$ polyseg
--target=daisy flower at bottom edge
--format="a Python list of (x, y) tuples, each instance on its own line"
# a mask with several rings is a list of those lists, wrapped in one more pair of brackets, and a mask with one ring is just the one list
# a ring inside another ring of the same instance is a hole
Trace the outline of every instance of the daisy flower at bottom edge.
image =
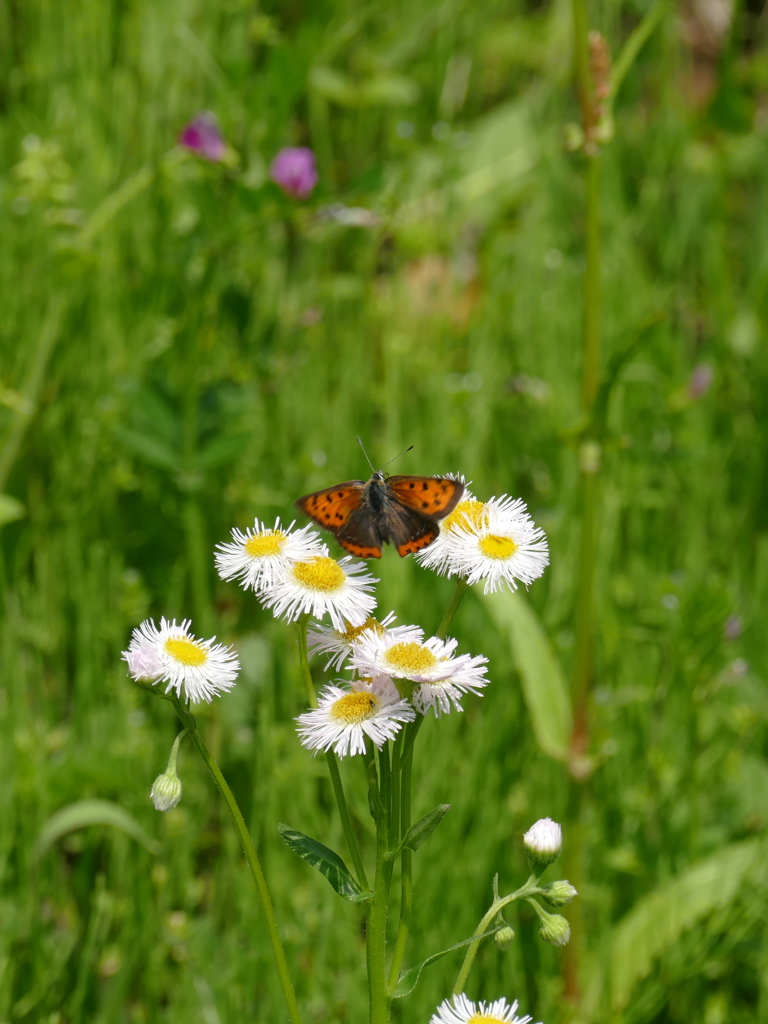
[(528, 1024), (533, 1019), (529, 1016), (517, 1017), (516, 1012), (518, 1005), (516, 1000), (509, 1005), (504, 998), (488, 1003), (483, 1002), (476, 1004), (468, 999), (465, 995), (461, 994), (444, 1001), (431, 1018), (430, 1024)]
[(146, 620), (134, 629), (129, 647), (122, 655), (128, 666), (129, 674), (137, 681), (156, 683), (166, 682), (165, 693), (175, 689), (177, 697), (181, 697), (182, 690), (191, 703), (211, 702), (212, 698), (233, 688), (240, 668), (238, 657), (231, 648), (215, 643), (215, 638), (201, 640), (190, 634), (191, 620), (183, 620), (181, 624), (161, 618), (159, 630), (152, 619)]
[(350, 689), (330, 684), (319, 694), (318, 707), (297, 717), (298, 731), (301, 742), (306, 749), (327, 751), (332, 748), (339, 757), (364, 753), (366, 736), (380, 749), (386, 741), (393, 738), (405, 723), (412, 721), (417, 717), (410, 704), (401, 697), (390, 680), (385, 677), (371, 681), (364, 679), (353, 681)]

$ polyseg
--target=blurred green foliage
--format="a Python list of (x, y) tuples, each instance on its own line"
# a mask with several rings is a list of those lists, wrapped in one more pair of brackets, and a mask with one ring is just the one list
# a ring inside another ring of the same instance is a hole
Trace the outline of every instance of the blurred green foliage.
[[(261, 849), (307, 1023), (360, 1022), (366, 1013), (359, 909), (342, 903), (276, 836), (280, 819), (343, 851), (325, 768), (299, 748), (292, 720), (304, 708), (293, 633), (213, 573), (212, 547), (257, 517), (290, 519), (295, 496), (367, 472), (354, 438), (360, 433), (377, 464), (413, 443), (400, 472), (464, 472), (479, 495), (520, 494), (549, 535), (553, 565), (529, 596), (565, 672), (569, 674), (580, 505), (574, 438), (578, 429), (582, 250), (581, 158), (562, 144), (578, 113), (571, 86), (569, 5), (466, 0), (375, 0), (371, 3), (130, 0), (99, 4), (10, 0), (0, 8), (1, 233), (0, 572), (3, 623), (0, 650), (0, 1020), (56, 1024), (279, 1020), (284, 1014), (246, 865), (202, 765), (182, 746), (179, 768), (186, 789), (179, 809), (160, 817), (147, 799), (176, 731), (167, 706), (130, 686), (118, 654), (143, 616), (193, 617), (196, 630), (238, 644), (244, 671), (235, 692), (198, 716)], [(768, 609), (768, 467), (766, 34), (758, 5), (745, 1), (714, 29), (701, 2), (667, 12), (615, 99), (616, 136), (602, 160), (606, 361), (629, 349), (607, 402), (598, 581), (599, 660), (591, 722), (595, 771), (586, 788), (583, 972), (592, 1021), (750, 1023), (768, 1016), (765, 846), (768, 782), (765, 620)], [(416, 917), (407, 965), (470, 935), (488, 903), (493, 872), (511, 889), (525, 876), (519, 835), (544, 814), (568, 823), (566, 768), (538, 747), (507, 629), (471, 594), (454, 625), (463, 650), (489, 655), (494, 686), (465, 710), (421, 731), (415, 814), (447, 801), (453, 810), (416, 859)], [(522, 1010), (551, 1024), (565, 1018), (560, 976), (563, 953), (542, 945), (525, 910), (510, 950), (483, 949), (469, 995), (519, 998)], [(434, 630), (450, 595), (450, 585), (385, 552), (379, 605)], [(282, 145), (311, 145), (321, 179), (312, 199), (297, 205), (268, 181), (269, 162)], [(214, 111), (238, 160), (214, 166), (174, 147), (183, 125), (204, 109)], [(113, 801), (127, 816), (128, 832), (88, 821), (41, 849), (54, 813), (81, 800)], [(424, 1022), (451, 986), (458, 965), (445, 958), (429, 970), (395, 1019)], [(590, 9), (616, 54), (646, 6), (630, 0)], [(355, 820), (368, 831), (366, 798), (353, 764), (346, 773)], [(336, 203), (371, 211), (365, 227), (341, 224)], [(660, 927), (658, 892), (672, 892)]]

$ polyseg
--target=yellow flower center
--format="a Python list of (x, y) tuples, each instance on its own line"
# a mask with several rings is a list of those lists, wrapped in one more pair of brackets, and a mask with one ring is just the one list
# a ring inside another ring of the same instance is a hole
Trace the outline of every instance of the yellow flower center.
[(338, 635), (344, 642), (350, 645), (356, 641), (362, 634), (368, 630), (374, 631), (378, 635), (384, 634), (384, 628), (374, 617), (370, 617), (360, 626), (353, 626), (347, 622), (347, 629)]
[(406, 674), (415, 674), (422, 673), (437, 664), (437, 659), (429, 650), (416, 641), (404, 641), (392, 645), (386, 653), (386, 659), (393, 668)]
[(186, 666), (197, 667), (203, 665), (208, 659), (208, 653), (197, 641), (184, 637), (166, 639), (164, 646), (167, 653), (177, 661)]
[(377, 695), (369, 692), (353, 692), (347, 694), (335, 701), (329, 710), (329, 717), (348, 725), (354, 725), (371, 717), (377, 708), (379, 701)]
[(324, 592), (332, 592), (342, 588), (346, 580), (344, 572), (335, 560), (327, 556), (318, 556), (310, 561), (297, 563), (292, 570), (295, 579), (305, 588)]
[(467, 1024), (505, 1024), (500, 1018), (482, 1013), (475, 1013), (468, 1019)]
[(494, 559), (505, 560), (511, 557), (518, 550), (518, 545), (510, 538), (506, 536), (492, 535), (488, 535), (480, 539), (479, 546), (483, 554), (490, 558)]
[(277, 530), (268, 530), (263, 533), (248, 538), (244, 545), (245, 552), (250, 556), (256, 558), (271, 556), (280, 554), (284, 545), (286, 535), (283, 531)]
[(486, 507), (484, 503), (476, 499), (468, 499), (459, 503), (449, 515), (442, 522), (443, 529), (452, 530), (458, 526), (467, 526), (467, 519), (473, 527), (478, 528), (484, 524)]

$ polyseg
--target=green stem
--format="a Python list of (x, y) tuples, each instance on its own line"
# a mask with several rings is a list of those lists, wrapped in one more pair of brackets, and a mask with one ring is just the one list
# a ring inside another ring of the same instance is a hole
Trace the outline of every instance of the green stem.
[[(327, 750), (325, 756), (344, 833), (357, 877), (357, 881), (364, 890), (368, 890), (369, 885), (350, 817), (336, 757), (332, 750)], [(307, 633), (309, 614), (302, 614), (298, 622), (298, 641), (300, 666), (309, 704), (312, 708), (316, 708), (318, 704), (308, 659)]]
[[(585, 140), (585, 200), (584, 239), (586, 264), (584, 277), (581, 404), (585, 419), (589, 426), (580, 454), (582, 489), (581, 531), (575, 605), (575, 637), (572, 685), (574, 720), (570, 753), (571, 776), (569, 802), (572, 858), (568, 869), (577, 872), (569, 876), (579, 891), (584, 887), (581, 878), (580, 824), (583, 796), (580, 791), (584, 780), (589, 734), (588, 712), (594, 672), (594, 615), (599, 507), (599, 473), (600, 452), (595, 434), (595, 405), (601, 378), (602, 297), (601, 292), (601, 194), (600, 147), (594, 141), (595, 104), (589, 66), (589, 32), (587, 0), (572, 0), (576, 89), (582, 112)], [(581, 999), (580, 958), (583, 941), (581, 918), (578, 913), (572, 922), (572, 939), (566, 951), (564, 970), (566, 999), (577, 1005)]]
[(62, 310), (60, 301), (54, 301), (42, 325), (25, 383), (21, 391), (21, 399), (12, 413), (12, 418), (0, 449), (0, 492), (3, 491), (18, 456), (24, 437), (36, 411), (39, 394), (42, 387), (48, 365), (59, 336), (59, 328)]
[(613, 102), (627, 73), (636, 59), (640, 51), (660, 22), (667, 5), (667, 0), (654, 0), (628, 39), (614, 65), (611, 77), (611, 102)]
[(187, 734), (195, 745), (208, 768), (228, 808), (239, 836), (257, 891), (266, 920), (267, 931), (291, 1024), (301, 1024), (301, 1016), (291, 980), (268, 886), (249, 832), (236, 800), (217, 764), (198, 732), (195, 720), (178, 699), (174, 699), (174, 705)]
[[(401, 901), (398, 928), (389, 975), (389, 987), (391, 991), (397, 983), (408, 940), (413, 906), (412, 851), (403, 848), (401, 852)], [(413, 743), (423, 720), (423, 715), (414, 722), (409, 724), (398, 737), (399, 753), (400, 794), (400, 827), (396, 837), (398, 845), (411, 825), (412, 771), (413, 763)]]
[[(400, 842), (411, 826), (413, 763), (413, 752), (415, 741), (425, 718), (420, 716), (402, 730), (395, 748), (399, 755), (396, 769), (393, 765), (393, 783), (397, 794), (399, 780), (399, 797), (393, 797), (393, 827), (396, 831), (396, 843)], [(391, 990), (396, 985), (408, 942), (413, 906), (412, 851), (403, 848), (401, 852), (401, 892), (400, 915), (389, 975), (389, 986)], [(467, 582), (458, 578), (451, 601), (444, 615), (436, 634), (441, 639), (445, 637), (462, 600), (469, 588)], [(394, 811), (399, 808), (399, 824)]]
[(309, 618), (309, 614), (302, 614), (297, 623), (299, 655), (300, 666), (309, 704), (311, 708), (315, 709), (318, 705), (314, 684), (312, 677), (308, 659), (307, 636), (307, 631)]
[(461, 579), (457, 579), (453, 596), (435, 635), (440, 639), (444, 639), (461, 602), (469, 587), (465, 580)]
[(504, 897), (497, 897), (481, 920), (474, 933), (474, 940), (469, 946), (454, 986), (452, 995), (456, 995), (462, 993), (481, 942), (490, 925), (503, 908), (515, 901), (526, 898), (540, 891), (538, 887), (538, 879), (532, 875), (520, 889)]
[(377, 835), (376, 866), (372, 900), (369, 905), (366, 936), (367, 942), (367, 959), (369, 994), (369, 1024), (390, 1024), (390, 999), (388, 987), (386, 960), (386, 935), (389, 888), (392, 868), (388, 854), (390, 849), (390, 773), (388, 752), (385, 748), (379, 755), (379, 785), (377, 794), (371, 793), (372, 803), (378, 800), (380, 810), (376, 820)]

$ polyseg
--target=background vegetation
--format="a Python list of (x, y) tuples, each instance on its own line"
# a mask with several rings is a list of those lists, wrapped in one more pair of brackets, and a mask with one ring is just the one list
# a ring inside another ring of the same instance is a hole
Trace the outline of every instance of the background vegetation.
[[(0, 417), (2, 643), (0, 647), (0, 1020), (18, 1022), (276, 1021), (285, 1016), (242, 853), (200, 762), (182, 747), (183, 804), (161, 817), (146, 799), (176, 731), (168, 707), (130, 686), (118, 654), (143, 616), (193, 616), (196, 630), (237, 644), (245, 670), (236, 691), (200, 715), (201, 725), (247, 813), (271, 882), (306, 1021), (332, 1024), (365, 1019), (361, 919), (276, 838), (280, 819), (344, 849), (323, 765), (299, 748), (291, 718), (304, 709), (292, 633), (213, 573), (212, 546), (257, 517), (290, 516), (297, 495), (367, 472), (354, 436), (361, 433), (378, 464), (413, 443), (398, 472), (465, 472), (479, 495), (520, 494), (551, 539), (552, 566), (528, 597), (567, 679), (572, 669), (581, 495), (577, 462), (583, 267), (583, 157), (563, 145), (579, 112), (572, 87), (570, 6), (507, 0), (374, 0), (370, 3), (130, 0), (96, 4), (8, 0), (0, 9), (2, 379)], [(536, 673), (510, 645), (504, 607), (467, 596), (454, 628), (464, 650), (489, 655), (493, 685), (461, 715), (421, 731), (416, 812), (448, 800), (453, 811), (416, 860), (417, 909), (409, 963), (470, 934), (488, 903), (493, 872), (509, 890), (525, 875), (519, 835), (539, 816), (555, 816), (582, 854), (582, 932), (569, 953), (582, 1001), (575, 1012), (562, 994), (564, 953), (543, 945), (524, 910), (511, 950), (484, 949), (470, 983), (475, 998), (517, 997), (535, 1019), (714, 1024), (768, 1019), (766, 884), (768, 521), (768, 361), (762, 335), (768, 313), (768, 127), (765, 19), (756, 3), (692, 2), (666, 11), (615, 100), (616, 137), (602, 156), (605, 365), (625, 353), (610, 393), (602, 473), (596, 610), (597, 666), (590, 706), (591, 776), (580, 786), (577, 823), (568, 766), (541, 749), (547, 714), (533, 721), (517, 669)], [(388, 551), (379, 568), (381, 606), (434, 630), (452, 589)], [(311, 199), (297, 204), (267, 180), (270, 158), (291, 143), (313, 147), (321, 180)], [(214, 111), (238, 160), (215, 166), (173, 148), (181, 128), (202, 109)], [(85, 797), (114, 802), (144, 827), (138, 838), (101, 824), (53, 834), (51, 816)], [(424, 1022), (450, 988), (459, 964), (447, 958), (434, 966), (396, 1019)], [(591, 4), (590, 17), (616, 54), (645, 11), (640, 0)], [(375, 213), (367, 227), (339, 224), (339, 203)], [(348, 771), (360, 828), (368, 828), (364, 792)]]

